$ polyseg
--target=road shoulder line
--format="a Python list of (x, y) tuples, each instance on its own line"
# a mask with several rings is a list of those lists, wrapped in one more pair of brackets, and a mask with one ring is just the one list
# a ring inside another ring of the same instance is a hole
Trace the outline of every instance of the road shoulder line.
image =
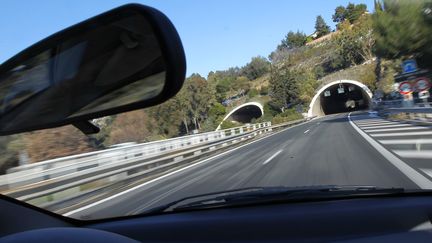
[(351, 113), (349, 113), (348, 118), (349, 122), (354, 129), (368, 142), (384, 157), (410, 179), (422, 189), (432, 189), (432, 181), (431, 181), (420, 173), (404, 162), (385, 148), (360, 129), (351, 119)]

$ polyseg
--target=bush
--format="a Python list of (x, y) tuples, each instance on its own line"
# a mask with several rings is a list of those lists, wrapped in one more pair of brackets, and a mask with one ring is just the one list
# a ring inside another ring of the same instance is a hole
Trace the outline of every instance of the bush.
[(260, 90), (260, 95), (268, 95), (269, 88), (267, 87), (269, 86), (262, 86)]
[(209, 115), (216, 118), (225, 114), (226, 113), (226, 109), (223, 105), (219, 103), (215, 103), (210, 109), (209, 111)]
[(237, 127), (242, 125), (244, 124), (239, 123), (226, 120), (221, 124), (221, 127), (222, 131), (223, 129), (227, 129)]
[(295, 120), (301, 119), (304, 117), (294, 109), (288, 109), (281, 113), (279, 114), (274, 117), (273, 116), (272, 123), (273, 125), (287, 122)]
[(279, 109), (274, 105), (271, 103), (266, 103), (263, 108), (264, 110), (264, 116), (269, 115), (272, 117), (278, 114), (279, 113)]
[(258, 95), (258, 91), (254, 88), (253, 88), (249, 90), (248, 94), (249, 98), (252, 98)]

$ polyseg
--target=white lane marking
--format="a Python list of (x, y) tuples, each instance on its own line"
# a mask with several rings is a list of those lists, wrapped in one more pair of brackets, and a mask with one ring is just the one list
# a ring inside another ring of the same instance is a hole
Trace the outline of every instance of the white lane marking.
[(377, 140), (382, 144), (394, 145), (409, 144), (432, 144), (432, 139), (394, 139), (395, 140), (391, 139), (387, 140)]
[(251, 142), (232, 149), (221, 153), (190, 165), (164, 175), (143, 183), (111, 196), (74, 210), (68, 212), (63, 214), (63, 216), (69, 216), (82, 211), (98, 205), (113, 199), (140, 188), (152, 183), (180, 172), (196, 166), (204, 163), (219, 157), (232, 152), (241, 148), (257, 142), (270, 137), (295, 127), (303, 125), (308, 123), (312, 121), (312, 120), (292, 126), (264, 137)]
[(379, 119), (366, 118), (362, 118), (358, 117), (360, 118), (353, 118), (352, 120), (355, 122), (373, 122), (388, 121), (386, 120), (381, 118)]
[(381, 122), (356, 122), (355, 121), (356, 125), (363, 126), (367, 126), (382, 125), (399, 124), (401, 124), (397, 122), (383, 121)]
[(407, 158), (422, 159), (432, 159), (432, 150), (426, 150), (422, 151), (416, 150), (394, 150), (392, 151), (401, 157)]
[(422, 168), (419, 169), (422, 171), (430, 177), (432, 178), (432, 169)]
[(280, 150), (278, 151), (270, 157), (265, 161), (264, 160), (263, 165), (267, 164), (269, 162), (284, 150)]
[(386, 137), (403, 136), (417, 136), (432, 135), (432, 131), (425, 131), (421, 132), (411, 132), (393, 133), (386, 133), (370, 134), (370, 136), (375, 137)]
[(304, 134), (308, 133), (310, 130), (309, 129), (305, 131), (304, 130)]
[(377, 122), (388, 121), (388, 120), (380, 118), (380, 119), (363, 118), (361, 118), (361, 116), (357, 118), (354, 117), (352, 120), (355, 122), (365, 123), (372, 122)]
[(367, 126), (359, 126), (363, 129), (382, 128), (386, 128), (401, 127), (406, 127), (415, 126), (411, 124), (395, 124), (393, 125), (383, 125)]
[(432, 181), (431, 181), (423, 175), (408, 165), (396, 156), (386, 149), (380, 144), (369, 136), (358, 127), (352, 121), (350, 117), (351, 113), (349, 113), (348, 118), (350, 123), (353, 128), (383, 156), (392, 164), (397, 168), (410, 179), (422, 189), (432, 189)]
[(372, 122), (390, 122), (390, 120), (384, 119), (383, 118), (377, 119), (372, 119), (367, 117), (367, 118), (359, 116), (360, 117), (355, 118), (354, 116), (352, 119), (353, 122), (367, 123)]
[(400, 131), (415, 130), (430, 130), (430, 128), (428, 127), (416, 126), (412, 126), (414, 127), (405, 127), (393, 128), (375, 129), (364, 129), (364, 131), (369, 133), (380, 132)]

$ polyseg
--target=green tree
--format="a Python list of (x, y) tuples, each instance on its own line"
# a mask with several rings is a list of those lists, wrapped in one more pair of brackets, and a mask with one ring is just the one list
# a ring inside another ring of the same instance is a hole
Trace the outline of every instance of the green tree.
[(320, 37), (328, 34), (329, 32), (330, 34), (330, 28), (326, 23), (320, 14), (316, 18), (315, 27), (315, 31), (317, 34), (318, 39)]
[(432, 30), (429, 15), (424, 13), (429, 3), (425, 1), (386, 1), (380, 2), (376, 2), (376, 10), (373, 16), (373, 26), (374, 36), (376, 40), (376, 45), (375, 52), (378, 56), (390, 59), (413, 57), (416, 58), (420, 66), (430, 67), (432, 64), (432, 47), (430, 44), (432, 40)]
[(316, 79), (315, 73), (313, 70), (307, 69), (297, 70), (295, 77), (296, 81), (296, 86), (298, 90), (299, 96), (300, 101), (303, 103), (309, 103), (312, 99), (318, 86), (317, 77)]
[(248, 94), (249, 98), (252, 98), (258, 95), (259, 93), (257, 89), (253, 88), (249, 90)]
[(209, 116), (218, 117), (225, 115), (226, 111), (226, 109), (223, 105), (219, 103), (215, 103), (210, 109), (209, 112)]
[(346, 20), (347, 18), (350, 22), (351, 23), (355, 23), (367, 10), (367, 6), (364, 4), (357, 4), (349, 3), (346, 8)]
[(346, 18), (346, 8), (343, 6), (338, 6), (337, 8), (336, 6), (335, 12), (332, 16), (333, 22), (338, 23), (339, 23), (343, 22)]
[(250, 62), (244, 66), (241, 70), (242, 75), (247, 77), (250, 80), (254, 80), (260, 77), (264, 74), (268, 72), (270, 67), (270, 63), (266, 58), (259, 56), (252, 58), (251, 62)]
[(340, 29), (340, 24), (344, 22), (346, 20), (348, 20), (350, 24), (352, 24), (356, 22), (367, 10), (367, 6), (364, 4), (357, 4), (349, 3), (346, 7), (342, 6), (340, 6), (336, 7), (335, 12), (332, 16), (332, 18), (333, 22), (337, 23), (337, 28)]
[(270, 95), (273, 105), (277, 107), (283, 112), (287, 108), (291, 107), (294, 104), (298, 102), (298, 92), (296, 82), (295, 75), (292, 71), (284, 67), (279, 69), (274, 70), (271, 74), (270, 81)]
[(245, 94), (245, 93), (249, 91), (250, 87), (251, 84), (249, 79), (247, 77), (243, 76), (240, 76), (236, 78), (231, 87), (234, 92), (233, 95)]
[(226, 109), (222, 104), (218, 103), (214, 103), (211, 107), (208, 112), (208, 118), (202, 123), (201, 127), (202, 131), (212, 131), (216, 129), (217, 127), (221, 122), (223, 118), (226, 113)]
[(174, 102), (177, 103), (179, 116), (181, 117), (182, 121), (186, 134), (189, 134), (189, 124), (191, 119), (190, 116), (192, 113), (191, 109), (191, 104), (189, 98), (190, 97), (186, 89), (182, 89), (174, 98)]
[(217, 102), (221, 102), (227, 98), (228, 98), (229, 94), (236, 93), (234, 90), (233, 86), (235, 86), (235, 82), (238, 77), (240, 77), (241, 69), (236, 67), (234, 68), (229, 68), (228, 70), (222, 71), (210, 72), (207, 78), (208, 82), (215, 91), (215, 95)]
[(171, 99), (163, 103), (154, 107), (149, 108), (148, 111), (149, 116), (157, 122), (148, 122), (147, 125), (150, 131), (157, 131), (156, 134), (164, 138), (168, 138), (180, 135), (181, 134), (180, 129), (182, 125), (183, 120), (182, 113), (181, 113), (185, 107), (180, 107), (178, 101), (177, 103), (175, 99)]
[(302, 32), (298, 31), (297, 32), (289, 31), (287, 35), (285, 37), (281, 42), (281, 43), (278, 47), (278, 49), (291, 49), (300, 47), (305, 45), (307, 36)]
[(215, 95), (215, 91), (206, 79), (205, 79), (198, 74), (193, 74), (188, 78), (187, 78), (184, 84), (184, 88), (189, 98), (190, 106), (190, 115), (192, 122), (194, 125), (195, 129), (200, 129), (200, 123), (208, 117), (207, 114), (212, 104), (216, 102)]
[(373, 58), (373, 49), (375, 42), (372, 32), (372, 21), (370, 16), (364, 15), (358, 20), (357, 24), (352, 27), (348, 26), (340, 28), (340, 34), (336, 36), (333, 40), (335, 42), (336, 54), (337, 52), (340, 67), (348, 67), (352, 65), (360, 64), (364, 62)]

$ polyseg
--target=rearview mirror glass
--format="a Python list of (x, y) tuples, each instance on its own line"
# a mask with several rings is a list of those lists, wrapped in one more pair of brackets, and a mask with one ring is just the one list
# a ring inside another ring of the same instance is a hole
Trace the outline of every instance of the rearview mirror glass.
[(0, 134), (8, 134), (69, 124), (161, 103), (175, 94), (181, 87), (185, 73), (184, 55), (180, 40), (173, 26), (165, 16), (156, 10), (140, 5), (126, 5), (88, 20), (56, 34), (38, 43), (12, 58), (0, 67)]

